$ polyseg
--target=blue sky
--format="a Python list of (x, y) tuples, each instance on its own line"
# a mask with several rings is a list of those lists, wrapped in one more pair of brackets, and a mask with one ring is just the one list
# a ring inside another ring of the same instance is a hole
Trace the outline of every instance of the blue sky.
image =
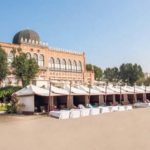
[(110, 67), (119, 66), (123, 63), (136, 63), (140, 64), (145, 72), (150, 72), (150, 10), (149, 8), (150, 4), (149, 0), (78, 0), (0, 0), (0, 41), (7, 42), (11, 42), (14, 34), (20, 30), (27, 28), (32, 29), (36, 31), (40, 34), (41, 40), (49, 43), (49, 46), (56, 47), (78, 51), (84, 51), (86, 54), (87, 63), (91, 63), (99, 66), (103, 69)]

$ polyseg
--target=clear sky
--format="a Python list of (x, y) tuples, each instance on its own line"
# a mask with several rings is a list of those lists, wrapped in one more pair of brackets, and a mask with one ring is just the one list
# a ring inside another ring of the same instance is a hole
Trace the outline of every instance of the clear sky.
[(87, 63), (91, 63), (99, 66), (103, 69), (110, 67), (119, 66), (123, 63), (136, 63), (140, 64), (143, 68), (145, 72), (150, 72), (150, 0), (0, 0), (0, 41), (7, 42), (11, 42), (14, 34), (20, 30), (28, 28), (37, 31), (40, 35), (42, 41), (48, 42), (50, 47), (57, 47), (79, 51), (83, 51), (86, 53)]

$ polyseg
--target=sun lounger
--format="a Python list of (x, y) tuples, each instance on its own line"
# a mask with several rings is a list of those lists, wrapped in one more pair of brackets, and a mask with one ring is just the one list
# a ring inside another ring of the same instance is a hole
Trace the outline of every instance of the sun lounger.
[(100, 108), (98, 107), (94, 107), (90, 104), (86, 105), (90, 108), (90, 115), (96, 115), (100, 114)]
[(78, 105), (79, 110), (80, 108), (80, 113), (82, 117), (87, 116), (91, 115), (90, 114), (90, 108), (86, 108), (82, 105), (80, 105), (82, 104)]
[(70, 112), (70, 118), (79, 118), (80, 116), (80, 109), (71, 109)]
[(61, 111), (53, 110), (55, 111), (50, 111), (49, 115), (50, 113), (50, 116), (60, 119), (69, 119), (70, 115), (70, 111), (68, 110), (59, 110)]
[(110, 107), (104, 106), (99, 106), (100, 110), (100, 113), (107, 113), (111, 112), (110, 109)]
[(90, 114), (90, 109), (86, 108), (84, 109), (80, 109), (80, 112), (82, 117), (89, 116)]
[(111, 106), (112, 108), (111, 107), (111, 112), (115, 112), (119, 111), (119, 110), (118, 106)]
[(100, 114), (100, 109), (98, 108), (91, 108), (90, 111), (91, 116), (92, 115), (96, 115)]
[(132, 105), (125, 105), (125, 109), (128, 110), (132, 110), (133, 109)]
[(149, 107), (149, 104), (148, 103), (144, 103), (138, 102), (133, 105), (135, 108), (145, 108)]
[(126, 111), (125, 106), (118, 106), (118, 111), (125, 111), (125, 109)]

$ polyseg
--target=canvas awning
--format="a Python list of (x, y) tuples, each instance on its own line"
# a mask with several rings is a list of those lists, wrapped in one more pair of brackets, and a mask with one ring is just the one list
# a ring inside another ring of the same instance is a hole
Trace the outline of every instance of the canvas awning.
[[(71, 95), (87, 95), (89, 94), (85, 91), (81, 89), (75, 87), (71, 87)], [(68, 85), (64, 87), (67, 91), (70, 91), (70, 89), (69, 85)]]
[(103, 93), (95, 89), (94, 90), (91, 86), (90, 88), (86, 86), (81, 85), (80, 84), (79, 89), (86, 91), (85, 92), (92, 94), (90, 95), (103, 95)]
[[(38, 86), (31, 85), (29, 85), (20, 90), (14, 93), (13, 95), (20, 96), (35, 95), (45, 96), (49, 96), (49, 90), (37, 87)], [(56, 94), (52, 93), (51, 92), (51, 96), (56, 96)]]

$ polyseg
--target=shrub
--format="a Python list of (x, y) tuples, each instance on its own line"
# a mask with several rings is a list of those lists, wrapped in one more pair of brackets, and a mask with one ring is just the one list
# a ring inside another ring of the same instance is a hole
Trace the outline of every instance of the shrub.
[(0, 100), (4, 101), (8, 101), (8, 103), (11, 99), (11, 95), (15, 92), (21, 89), (22, 88), (18, 86), (14, 87), (12, 86), (8, 86), (6, 87), (0, 88)]
[(5, 104), (7, 103), (0, 103), (0, 111), (4, 111), (9, 112), (11, 108), (11, 104), (9, 103)]

